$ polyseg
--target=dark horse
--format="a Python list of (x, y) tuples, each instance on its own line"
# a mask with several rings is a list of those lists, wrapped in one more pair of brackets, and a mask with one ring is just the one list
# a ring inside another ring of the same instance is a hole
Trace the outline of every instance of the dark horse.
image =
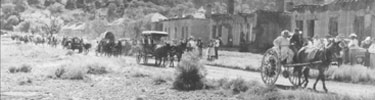
[(155, 65), (158, 66), (163, 65), (161, 64), (165, 65), (166, 63), (167, 58), (168, 60), (168, 55), (170, 54), (171, 48), (172, 48), (170, 44), (166, 43), (165, 45), (156, 45), (154, 52), (154, 54), (153, 54), (155, 57)]
[(179, 42), (181, 43), (175, 46), (172, 46), (171, 48), (170, 55), (172, 66), (175, 64), (173, 64), (174, 60), (174, 56), (177, 56), (177, 60), (179, 63), (182, 57), (183, 52), (184, 53), (187, 48), (187, 43), (185, 42)]
[(309, 69), (317, 69), (319, 72), (319, 74), (314, 84), (313, 89), (316, 90), (316, 85), (319, 80), (321, 80), (323, 85), (323, 90), (324, 88), (325, 92), (329, 92), (328, 91), (325, 84), (325, 77), (324, 73), (328, 68), (333, 61), (337, 59), (337, 56), (341, 50), (341, 47), (338, 45), (342, 42), (339, 41), (339, 42), (332, 41), (328, 46), (328, 47), (320, 49), (314, 48), (318, 50), (317, 51), (315, 55), (311, 58), (308, 57), (309, 53), (312, 53), (305, 51), (309, 48), (305, 49), (301, 49), (297, 54), (297, 58), (296, 62), (299, 63), (310, 63), (318, 61), (321, 61), (321, 63), (317, 64), (313, 64), (306, 66), (304, 73), (306, 82), (305, 85), (304, 83), (305, 88), (308, 83), (308, 79)]

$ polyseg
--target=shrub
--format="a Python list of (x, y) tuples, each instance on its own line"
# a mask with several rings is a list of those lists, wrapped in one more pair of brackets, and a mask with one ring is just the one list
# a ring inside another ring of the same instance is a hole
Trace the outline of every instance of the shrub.
[(19, 68), (19, 72), (23, 72), (26, 73), (31, 72), (31, 68), (32, 69), (30, 65), (28, 64), (24, 64)]
[(158, 76), (153, 78), (153, 82), (155, 85), (159, 85), (167, 82), (167, 80), (161, 76)]
[(354, 83), (363, 82), (367, 83), (368, 82), (375, 82), (375, 70), (369, 69), (363, 66), (359, 65), (351, 66), (345, 65), (340, 67), (336, 69), (335, 69), (331, 72), (332, 74), (333, 79), (339, 81), (353, 82)]
[(86, 73), (91, 74), (97, 74), (95, 75), (100, 74), (104, 74), (108, 73), (107, 69), (105, 69), (107, 68), (99, 64), (94, 64), (96, 63), (88, 65), (88, 72)]
[(205, 70), (202, 64), (200, 63), (200, 59), (197, 52), (188, 52), (184, 54), (182, 60), (176, 68), (177, 74), (177, 78), (176, 76), (174, 83), (173, 81), (173, 86), (175, 89), (182, 90), (189, 90), (202, 89), (204, 85), (203, 82), (203, 80), (206, 74), (205, 75)]
[(250, 87), (249, 85), (251, 84), (247, 84), (249, 83), (245, 81), (241, 78), (237, 78), (233, 80), (228, 82), (227, 84), (224, 84), (223, 88), (226, 89), (227, 89), (231, 90), (233, 94), (237, 94), (242, 92), (246, 92), (249, 88)]
[(142, 77), (149, 77), (149, 75), (147, 74), (145, 74), (141, 72), (136, 71), (138, 72), (134, 72), (132, 75), (132, 76), (137, 78)]
[(57, 78), (61, 78), (61, 77), (65, 72), (65, 68), (63, 67), (61, 67), (57, 69), (56, 68), (55, 75)]
[(56, 75), (56, 78), (66, 79), (77, 80), (81, 80), (85, 78), (86, 76), (87, 70), (83, 67), (81, 65), (75, 64), (63, 64), (65, 65), (61, 65), (60, 68), (57, 68), (54, 74)]
[(17, 73), (18, 72), (18, 68), (17, 68), (13, 66), (11, 67), (8, 68), (8, 69), (10, 73)]

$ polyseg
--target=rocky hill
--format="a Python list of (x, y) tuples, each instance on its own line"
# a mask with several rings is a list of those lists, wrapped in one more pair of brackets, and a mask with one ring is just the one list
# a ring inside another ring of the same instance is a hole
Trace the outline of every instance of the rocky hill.
[[(211, 13), (250, 13), (258, 9), (271, 10), (278, 10), (277, 3), (278, 0), (1, 0), (1, 17), (0, 21), (2, 30), (12, 30), (24, 32), (41, 33), (45, 33), (50, 34), (59, 33), (64, 26), (79, 23), (90, 23), (90, 26), (96, 26), (100, 27), (103, 25), (96, 25), (94, 24), (113, 23), (119, 23), (123, 25), (128, 32), (135, 32), (141, 30), (145, 22), (140, 23), (146, 15), (153, 13), (159, 13), (167, 17), (180, 17), (183, 15), (188, 15), (194, 13), (200, 8), (211, 9)], [(290, 0), (292, 1), (304, 4), (305, 3), (316, 3), (316, 1), (327, 1), (325, 0)], [(100, 32), (106, 29), (95, 31), (96, 32)], [(115, 22), (120, 20), (124, 22)], [(228, 10), (228, 8), (233, 10)]]

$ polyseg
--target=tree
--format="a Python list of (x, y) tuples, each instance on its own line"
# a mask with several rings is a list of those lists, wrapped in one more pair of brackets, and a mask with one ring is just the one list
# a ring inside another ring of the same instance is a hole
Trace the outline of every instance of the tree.
[(30, 26), (30, 22), (26, 21), (24, 21), (22, 22), (15, 27), (15, 30), (17, 30), (21, 32), (29, 32)]
[(40, 1), (38, 0), (27, 0), (28, 4), (31, 5), (36, 5), (40, 4)]
[(1, 9), (2, 7), (2, 11), (5, 15), (9, 15), (12, 14), (16, 12), (15, 9), (15, 5), (10, 3), (6, 4), (2, 5)]
[(46, 33), (46, 35), (48, 35), (53, 36), (51, 35), (59, 33), (61, 29), (63, 24), (63, 20), (57, 17), (53, 16), (49, 16), (49, 18), (48, 19), (44, 19), (48, 21), (40, 22), (41, 25), (42, 23), (41, 28), (42, 32)]
[(114, 3), (110, 3), (108, 7), (107, 17), (108, 15), (107, 20), (109, 21), (113, 21), (117, 16), (116, 9), (117, 11), (117, 5)]
[(62, 13), (64, 10), (64, 6), (63, 5), (58, 3), (54, 3), (54, 4), (48, 7), (48, 10), (52, 13), (50, 14), (55, 14)]

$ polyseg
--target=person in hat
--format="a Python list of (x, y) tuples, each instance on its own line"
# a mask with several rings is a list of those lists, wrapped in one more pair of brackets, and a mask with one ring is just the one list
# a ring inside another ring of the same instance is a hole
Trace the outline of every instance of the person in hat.
[(371, 46), (372, 43), (371, 38), (372, 37), (367, 36), (369, 37), (365, 37), (367, 38), (361, 42), (361, 47), (367, 49)]
[(369, 60), (370, 65), (369, 63), (371, 69), (375, 69), (375, 38), (373, 41), (372, 39), (372, 44), (371, 45), (368, 49), (368, 51), (370, 54), (370, 62)]
[(359, 43), (357, 39), (357, 35), (353, 33), (351, 35), (350, 33), (350, 37), (349, 35), (350, 39), (348, 45), (349, 48), (354, 48), (359, 47)]
[(285, 30), (281, 32), (281, 36), (277, 37), (273, 42), (274, 46), (274, 48), (280, 52), (281, 57), (282, 61), (284, 61), (286, 60), (285, 64), (286, 63), (292, 63), (293, 61), (294, 52), (289, 48), (290, 44), (290, 42), (288, 38), (290, 37), (289, 31), (287, 30)]
[(200, 58), (201, 56), (202, 58), (203, 45), (201, 38), (199, 37), (196, 43), (198, 48)]

